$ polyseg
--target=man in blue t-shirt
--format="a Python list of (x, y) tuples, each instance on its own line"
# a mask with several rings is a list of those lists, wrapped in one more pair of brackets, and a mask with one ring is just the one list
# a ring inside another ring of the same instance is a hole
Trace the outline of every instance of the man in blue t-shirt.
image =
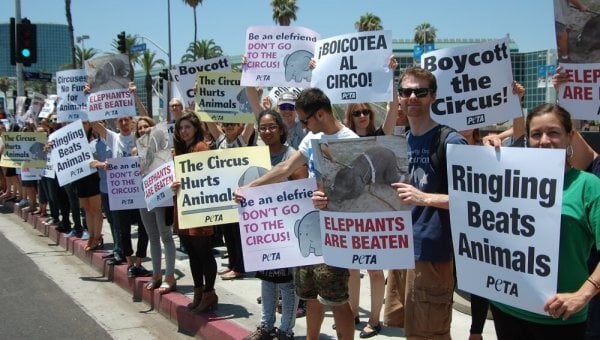
[(445, 156), (437, 157), (444, 160), (435, 168), (431, 160), (431, 154), (438, 148), (438, 143), (467, 144), (466, 140), (455, 131), (448, 134), (445, 140), (440, 140), (440, 129), (443, 127), (430, 118), (430, 106), (435, 101), (437, 86), (435, 77), (432, 73), (418, 67), (414, 67), (406, 70), (401, 76), (399, 89), (400, 105), (407, 117), (411, 128), (407, 135), (410, 179), (410, 183), (394, 183), (399, 200), (404, 203), (413, 205), (412, 213), (415, 257), (415, 268), (407, 271), (405, 314), (404, 326), (406, 338), (425, 338), (450, 339), (450, 329), (454, 283), (452, 246), (448, 208), (447, 175), (445, 171), (439, 171), (446, 168)]

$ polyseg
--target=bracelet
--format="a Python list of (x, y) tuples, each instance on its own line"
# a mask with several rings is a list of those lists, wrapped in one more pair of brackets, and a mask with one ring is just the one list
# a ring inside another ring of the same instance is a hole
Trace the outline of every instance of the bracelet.
[(600, 283), (596, 281), (590, 276), (591, 277), (588, 277), (586, 281), (590, 282), (596, 289), (600, 290)]

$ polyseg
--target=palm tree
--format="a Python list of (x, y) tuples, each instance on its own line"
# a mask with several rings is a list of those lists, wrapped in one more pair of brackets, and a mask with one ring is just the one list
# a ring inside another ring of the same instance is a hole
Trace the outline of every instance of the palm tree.
[(76, 46), (76, 67), (79, 68), (83, 68), (83, 67), (85, 60), (92, 59), (90, 58), (94, 57), (98, 52), (99, 51), (93, 48), (83, 49), (79, 46)]
[(145, 50), (141, 56), (140, 60), (140, 64), (142, 68), (146, 73), (145, 78), (145, 83), (144, 83), (146, 94), (146, 108), (149, 116), (152, 116), (152, 77), (150, 73), (155, 67), (159, 66), (163, 66), (167, 63), (162, 59), (155, 59), (157, 53)]
[(188, 47), (185, 54), (182, 57), (181, 62), (189, 62), (194, 61), (198, 59), (208, 59), (221, 56), (223, 52), (221, 47), (215, 43), (213, 39), (208, 40), (203, 40), (195, 42), (191, 42)]
[(297, 20), (296, 13), (299, 9), (296, 3), (296, 0), (271, 0), (271, 5), (273, 9), (273, 15), (272, 17), (275, 23), (277, 23), (281, 26), (289, 26), (292, 20)]
[(201, 5), (203, 0), (183, 0), (184, 3), (189, 6), (193, 8), (194, 16), (194, 42), (198, 41), (197, 40), (197, 14), (196, 9), (198, 5)]
[(377, 16), (372, 13), (367, 12), (365, 15), (361, 16), (357, 22), (355, 22), (355, 27), (359, 32), (368, 31), (376, 31), (384, 29), (381, 23), (381, 19)]
[(414, 41), (415, 43), (421, 45), (435, 42), (437, 29), (428, 22), (425, 22), (415, 27), (414, 32), (415, 30)]
[(5, 77), (1, 77), (0, 80), (0, 91), (4, 94), (4, 98), (8, 100), (7, 93), (11, 87), (11, 81), (9, 78)]
[(72, 69), (76, 68), (76, 58), (74, 34), (74, 30), (71, 11), (71, 0), (65, 0), (66, 17), (68, 25), (69, 35), (71, 47), (71, 51)]

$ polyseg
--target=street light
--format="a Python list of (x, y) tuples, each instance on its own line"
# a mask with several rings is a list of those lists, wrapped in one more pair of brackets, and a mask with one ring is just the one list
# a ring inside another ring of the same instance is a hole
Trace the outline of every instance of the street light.
[(91, 38), (88, 36), (90, 35), (80, 35), (82, 36), (77, 36), (76, 39), (77, 43), (81, 43), (82, 49), (82, 50), (86, 49), (84, 47), (84, 40)]

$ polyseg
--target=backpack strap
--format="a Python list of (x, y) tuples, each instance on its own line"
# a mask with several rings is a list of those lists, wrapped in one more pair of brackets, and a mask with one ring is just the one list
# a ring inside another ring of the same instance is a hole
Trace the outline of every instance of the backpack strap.
[(435, 136), (434, 137), (430, 149), (430, 160), (432, 168), (438, 180), (438, 185), (435, 192), (438, 193), (447, 193), (448, 182), (446, 164), (446, 140), (449, 134), (456, 131), (455, 130), (445, 125), (440, 125)]

